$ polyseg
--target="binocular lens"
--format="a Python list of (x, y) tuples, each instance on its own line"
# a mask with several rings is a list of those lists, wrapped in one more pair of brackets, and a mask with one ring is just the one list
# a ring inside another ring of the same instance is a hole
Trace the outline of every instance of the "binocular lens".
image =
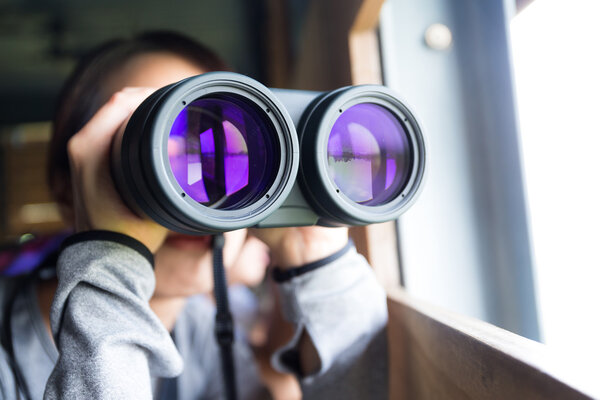
[(328, 174), (341, 192), (354, 202), (368, 206), (376, 206), (384, 204), (396, 198), (402, 191), (408, 182), (413, 164), (411, 148), (407, 132), (397, 116), (381, 105), (370, 103), (359, 103), (345, 110), (336, 120), (329, 135), (327, 145)]
[(168, 153), (170, 168), (183, 191), (182, 196), (188, 196), (204, 206), (216, 209), (239, 209), (261, 198), (273, 184), (280, 160), (278, 136), (269, 120), (265, 116), (263, 111), (254, 107), (251, 103), (231, 94), (212, 97), (202, 97), (188, 104), (176, 117), (171, 127), (168, 142)]

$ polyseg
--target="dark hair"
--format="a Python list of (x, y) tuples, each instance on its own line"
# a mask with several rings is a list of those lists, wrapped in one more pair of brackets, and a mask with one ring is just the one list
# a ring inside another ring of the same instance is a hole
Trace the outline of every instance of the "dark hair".
[(67, 152), (67, 144), (70, 138), (83, 127), (107, 100), (111, 94), (102, 90), (108, 78), (118, 71), (126, 62), (139, 55), (156, 52), (166, 52), (181, 57), (207, 71), (230, 70), (224, 61), (214, 52), (207, 47), (179, 33), (162, 31), (155, 31), (141, 34), (129, 39), (114, 39), (95, 48), (82, 58), (64, 85), (58, 100), (48, 155), (47, 178), (51, 194), (61, 207), (72, 208), (72, 195), (69, 160)]

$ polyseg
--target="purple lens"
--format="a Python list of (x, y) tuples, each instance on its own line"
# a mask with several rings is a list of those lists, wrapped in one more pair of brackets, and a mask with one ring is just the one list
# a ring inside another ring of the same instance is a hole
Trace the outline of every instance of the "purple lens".
[(399, 195), (409, 180), (412, 162), (412, 157), (408, 135), (398, 117), (383, 106), (370, 103), (365, 103), (352, 106), (342, 113), (334, 124), (328, 139), (328, 173), (341, 192), (357, 203), (370, 206), (375, 206), (387, 203)]
[(279, 146), (272, 126), (267, 118), (256, 108), (233, 95), (216, 97), (200, 98), (186, 106), (179, 114), (172, 125), (168, 141), (168, 153), (171, 170), (183, 191), (182, 196), (186, 195), (205, 206), (218, 209), (236, 209), (244, 207), (262, 197), (273, 183), (279, 164)]

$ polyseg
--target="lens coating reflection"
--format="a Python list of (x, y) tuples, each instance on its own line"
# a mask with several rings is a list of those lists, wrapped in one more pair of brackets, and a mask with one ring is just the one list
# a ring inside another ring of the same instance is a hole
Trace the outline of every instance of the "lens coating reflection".
[(273, 183), (279, 164), (280, 157), (278, 143), (272, 126), (266, 117), (260, 114), (256, 108), (232, 95), (215, 98), (201, 98), (187, 105), (179, 114), (172, 125), (168, 141), (168, 153), (171, 169), (177, 181), (187, 196), (208, 207), (219, 209), (237, 209), (248, 205), (263, 196)]
[(362, 103), (350, 107), (339, 116), (333, 126), (328, 139), (328, 173), (341, 192), (357, 203), (369, 206), (375, 206), (387, 203), (399, 195), (409, 180), (412, 162), (412, 155), (408, 136), (398, 117), (383, 106), (370, 103)]

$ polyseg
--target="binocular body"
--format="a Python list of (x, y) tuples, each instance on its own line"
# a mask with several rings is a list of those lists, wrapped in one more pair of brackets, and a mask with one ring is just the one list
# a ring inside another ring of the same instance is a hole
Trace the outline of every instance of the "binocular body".
[(110, 165), (115, 184), (125, 203), (140, 216), (147, 216), (171, 230), (189, 234), (210, 234), (253, 226), (264, 227), (305, 226), (310, 225), (339, 226), (362, 225), (395, 219), (413, 203), (422, 184), (425, 168), (425, 146), (421, 129), (412, 112), (386, 87), (375, 85), (347, 87), (328, 92), (315, 92), (267, 88), (249, 77), (229, 72), (211, 72), (184, 80), (160, 89), (146, 99), (133, 114), (124, 130), (114, 138)]

